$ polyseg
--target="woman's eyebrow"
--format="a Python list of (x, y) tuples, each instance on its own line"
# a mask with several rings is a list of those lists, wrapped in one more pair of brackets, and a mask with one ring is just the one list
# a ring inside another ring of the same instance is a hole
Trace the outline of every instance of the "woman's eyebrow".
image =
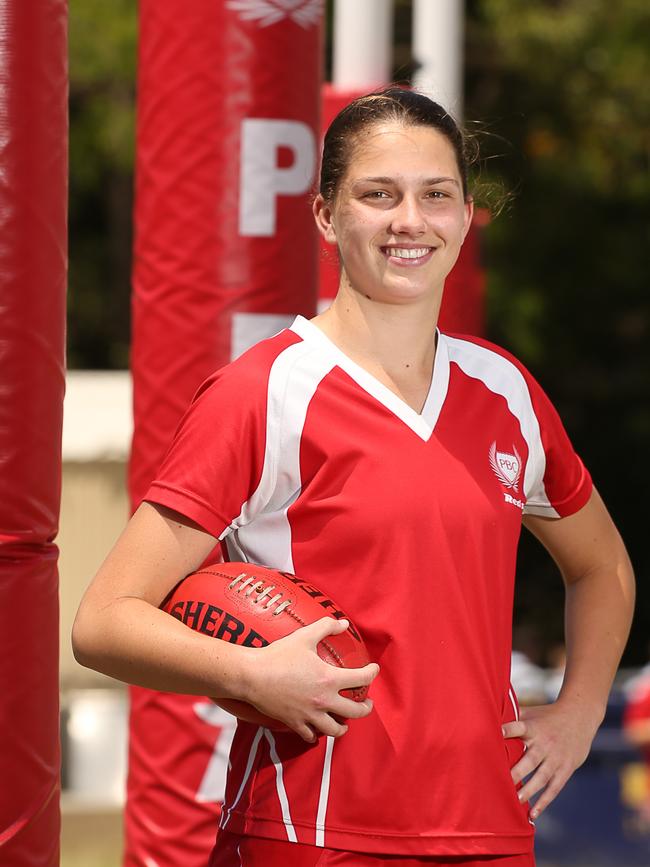
[[(384, 176), (374, 176), (372, 177), (362, 177), (355, 180), (355, 183), (369, 183), (390, 184), (395, 183), (397, 179)], [(445, 182), (452, 183), (459, 187), (461, 186), (457, 178), (441, 176), (427, 179), (423, 182), (423, 185), (428, 186), (434, 185)]]
[(446, 182), (454, 184), (458, 187), (460, 187), (460, 182), (456, 178), (450, 177), (437, 177), (431, 178), (425, 181), (425, 185), (434, 185)]

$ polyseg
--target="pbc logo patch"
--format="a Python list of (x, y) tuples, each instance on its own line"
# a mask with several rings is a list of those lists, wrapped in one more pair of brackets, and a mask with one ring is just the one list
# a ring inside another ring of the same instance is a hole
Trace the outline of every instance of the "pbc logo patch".
[(513, 453), (502, 452), (497, 450), (497, 445), (495, 440), (490, 447), (489, 452), (489, 459), (491, 467), (500, 483), (505, 487), (518, 492), (518, 486), (521, 474), (522, 464), (521, 458), (515, 446), (512, 447)]

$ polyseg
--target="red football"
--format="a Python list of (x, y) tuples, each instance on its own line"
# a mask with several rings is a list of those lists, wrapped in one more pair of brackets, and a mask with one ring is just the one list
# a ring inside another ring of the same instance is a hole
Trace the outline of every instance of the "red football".
[[(161, 607), (189, 627), (210, 636), (248, 647), (262, 647), (326, 616), (350, 620), (331, 599), (307, 582), (289, 573), (250, 563), (230, 562), (204, 567), (189, 575), (178, 584)], [(317, 654), (329, 664), (347, 668), (361, 668), (370, 661), (366, 646), (351, 620), (349, 628), (342, 633), (329, 636), (318, 644)], [(284, 724), (261, 713), (254, 707), (243, 701), (219, 699), (218, 704), (241, 719), (275, 729), (285, 729)], [(344, 690), (340, 694), (360, 702), (367, 696), (368, 686)]]

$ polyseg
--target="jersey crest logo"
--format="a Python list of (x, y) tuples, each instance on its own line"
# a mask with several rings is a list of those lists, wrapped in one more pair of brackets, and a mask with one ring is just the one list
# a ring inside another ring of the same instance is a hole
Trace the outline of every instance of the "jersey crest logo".
[(305, 29), (320, 22), (323, 14), (324, 0), (228, 0), (227, 7), (239, 13), (241, 20), (255, 22), (261, 27), (267, 27), (289, 17), (296, 23)]
[(489, 452), (489, 457), (490, 465), (500, 483), (505, 487), (517, 491), (521, 474), (522, 464), (521, 458), (515, 446), (512, 447), (513, 453), (502, 452), (497, 450), (497, 445), (495, 440), (490, 447)]

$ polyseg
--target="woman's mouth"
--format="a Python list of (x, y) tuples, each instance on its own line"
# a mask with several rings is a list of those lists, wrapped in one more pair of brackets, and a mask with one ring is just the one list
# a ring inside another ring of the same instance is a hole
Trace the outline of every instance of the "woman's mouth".
[(381, 248), (382, 252), (388, 259), (392, 263), (402, 266), (415, 266), (423, 264), (429, 260), (436, 248), (431, 246), (413, 247), (394, 246), (390, 245)]

